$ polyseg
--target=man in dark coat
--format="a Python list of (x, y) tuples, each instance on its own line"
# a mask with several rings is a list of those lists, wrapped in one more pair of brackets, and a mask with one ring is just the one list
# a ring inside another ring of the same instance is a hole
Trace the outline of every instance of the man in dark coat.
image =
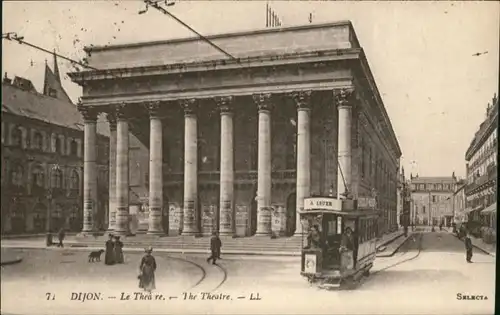
[(217, 258), (219, 258), (222, 245), (222, 244), (217, 232), (213, 232), (212, 235), (210, 242), (211, 255), (208, 259), (207, 257), (207, 262), (214, 261), (212, 262), (215, 266)]
[(59, 242), (57, 246), (60, 247), (64, 247), (63, 245), (63, 241), (65, 237), (65, 233), (64, 228), (61, 228), (58, 233), (58, 238)]
[(465, 240), (466, 256), (466, 260), (468, 263), (472, 263), (471, 258), (472, 260), (473, 252), (473, 247), (469, 232), (467, 231), (465, 235)]

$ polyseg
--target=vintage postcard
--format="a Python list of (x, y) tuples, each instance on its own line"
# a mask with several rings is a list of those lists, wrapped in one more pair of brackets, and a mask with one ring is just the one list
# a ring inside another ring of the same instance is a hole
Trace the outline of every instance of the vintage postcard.
[(497, 160), (500, 2), (489, 1), (219, 1), (141, 0), (133, 1), (3, 1), (2, 26), (1, 314), (494, 314), (497, 228)]

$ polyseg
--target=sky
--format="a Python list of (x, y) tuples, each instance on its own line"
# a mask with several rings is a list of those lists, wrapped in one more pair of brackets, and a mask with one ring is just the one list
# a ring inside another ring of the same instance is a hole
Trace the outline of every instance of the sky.
[[(485, 115), (487, 105), (498, 91), (499, 65), (499, 23), (500, 1), (417, 2), (299, 1), (269, 1), (270, 5), (279, 16), (283, 27), (307, 24), (311, 12), (313, 24), (351, 19), (361, 45), (364, 49), (376, 82), (403, 153), (401, 163), (407, 175), (411, 172), (420, 176), (451, 176), (453, 171), (458, 176), (465, 176), (465, 152)], [(144, 14), (137, 14), (146, 7), (141, 1), (3, 1), (2, 22), (3, 32), (15, 32), (29, 42), (78, 60), (85, 56), (83, 46), (141, 42), (195, 36), (189, 30), (172, 19), (153, 9)], [(203, 35), (265, 28), (265, 1), (177, 1), (169, 10)], [(7, 72), (9, 77), (20, 76), (31, 79), (38, 90), (42, 91), (45, 61), (52, 67), (52, 56), (23, 45), (2, 40), (2, 72)], [(81, 89), (64, 75), (63, 86), (75, 102), (81, 94)], [(60, 74), (74, 71), (69, 62), (59, 60)], [(487, 52), (478, 56), (473, 54)]]

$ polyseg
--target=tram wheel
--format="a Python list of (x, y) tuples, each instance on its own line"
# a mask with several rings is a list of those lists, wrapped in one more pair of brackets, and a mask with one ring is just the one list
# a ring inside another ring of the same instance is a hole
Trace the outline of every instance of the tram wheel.
[(351, 290), (355, 288), (356, 283), (355, 279), (351, 276), (342, 280), (342, 283), (341, 283), (344, 288), (348, 290)]
[(367, 271), (364, 271), (363, 275), (366, 277), (369, 277), (370, 273), (370, 270), (365, 270)]

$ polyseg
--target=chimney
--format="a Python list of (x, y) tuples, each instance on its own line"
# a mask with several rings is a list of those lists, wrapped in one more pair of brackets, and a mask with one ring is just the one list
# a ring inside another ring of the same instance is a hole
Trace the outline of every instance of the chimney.
[(12, 82), (12, 81), (9, 77), (8, 79), (7, 72), (5, 72), (4, 76), (3, 83), (8, 84), (10, 85)]

